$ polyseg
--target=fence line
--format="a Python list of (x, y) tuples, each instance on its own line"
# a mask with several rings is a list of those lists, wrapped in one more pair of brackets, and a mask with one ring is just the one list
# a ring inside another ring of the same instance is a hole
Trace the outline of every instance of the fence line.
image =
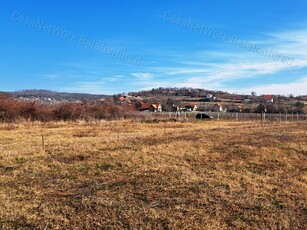
[(167, 119), (190, 120), (196, 120), (196, 114), (200, 113), (204, 113), (209, 115), (213, 117), (213, 119), (217, 120), (221, 120), (244, 121), (257, 121), (265, 123), (282, 122), (292, 122), (307, 121), (307, 114), (291, 113), (292, 114), (286, 113), (240, 113), (218, 112), (158, 112), (156, 113), (144, 113), (147, 120), (148, 119)]

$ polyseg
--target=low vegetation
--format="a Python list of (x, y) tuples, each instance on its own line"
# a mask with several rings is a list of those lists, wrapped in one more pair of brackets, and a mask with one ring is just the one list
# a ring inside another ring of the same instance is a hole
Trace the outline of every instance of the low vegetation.
[(122, 119), (120, 118), (142, 117), (142, 114), (138, 114), (134, 109), (127, 107), (118, 105), (109, 100), (101, 101), (96, 101), (79, 103), (71, 102), (60, 103), (55, 105), (46, 105), (39, 102), (33, 101), (24, 101), (16, 100), (3, 94), (0, 94), (0, 122), (6, 122), (29, 121), (40, 121), (44, 122), (53, 121), (70, 121), (83, 120), (87, 121), (94, 120), (98, 120), (102, 119), (109, 120)]
[(29, 122), (0, 124), (0, 229), (86, 229), (103, 228), (110, 229), (133, 228), (154, 229), (159, 228), (174, 229), (306, 229), (307, 209), (307, 126), (306, 122), (277, 124), (261, 127), (259, 123), (214, 121), (202, 122), (137, 122), (129, 121), (81, 122), (49, 122), (45, 123)]

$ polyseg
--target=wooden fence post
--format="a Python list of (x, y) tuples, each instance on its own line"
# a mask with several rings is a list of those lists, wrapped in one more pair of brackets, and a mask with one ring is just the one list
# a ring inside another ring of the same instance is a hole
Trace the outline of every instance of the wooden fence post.
[(44, 131), (42, 131), (42, 136), (41, 134), (42, 140), (42, 147), (44, 154), (46, 151), (45, 144)]

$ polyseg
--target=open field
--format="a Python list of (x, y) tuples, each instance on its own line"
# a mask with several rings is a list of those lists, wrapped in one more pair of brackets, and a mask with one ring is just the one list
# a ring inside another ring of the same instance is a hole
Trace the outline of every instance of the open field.
[[(85, 123), (38, 123), (0, 124), (0, 229), (79, 229), (102, 228), (116, 229), (125, 228), (204, 229), (307, 229), (307, 122), (293, 122), (269, 125), (262, 127), (258, 123), (227, 121), (185, 122), (139, 122), (119, 121), (117, 122)], [(45, 151), (43, 150), (42, 133), (44, 134)]]

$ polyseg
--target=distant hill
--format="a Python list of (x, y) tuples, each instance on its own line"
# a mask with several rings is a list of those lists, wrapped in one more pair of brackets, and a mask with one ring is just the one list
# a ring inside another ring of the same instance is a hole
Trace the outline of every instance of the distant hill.
[[(263, 98), (263, 95), (246, 95), (234, 93), (230, 93), (223, 91), (217, 91), (209, 90), (198, 88), (192, 88), (184, 87), (180, 88), (160, 87), (158, 88), (154, 88), (150, 90), (146, 90), (135, 92), (131, 92), (127, 93), (131, 96), (152, 97), (162, 96), (173, 97), (187, 97), (196, 98), (205, 97), (211, 94), (218, 98), (234, 100), (236, 99), (253, 98)], [(292, 95), (285, 96), (283, 95), (273, 95), (277, 98), (280, 98), (285, 100), (289, 100), (294, 99), (305, 101), (307, 100), (307, 95), (304, 95), (295, 97)]]
[(129, 95), (136, 96), (143, 96), (147, 97), (160, 96), (167, 96), (171, 97), (176, 96), (180, 96), (199, 97), (204, 97), (209, 94), (229, 94), (226, 92), (218, 91), (214, 91), (196, 88), (188, 88), (184, 87), (180, 88), (168, 88), (161, 87), (157, 88), (154, 88), (150, 90), (145, 90), (136, 92), (132, 92), (128, 93)]
[(39, 90), (33, 89), (35, 90), (25, 90), (6, 93), (8, 94), (15, 98), (35, 99), (46, 100), (46, 99), (58, 101), (80, 101), (85, 100), (90, 101), (102, 99), (110, 96), (108, 95), (97, 95), (93, 94), (75, 93), (58, 92), (54, 91), (44, 90)]
[[(263, 98), (262, 94), (257, 96), (237, 94), (220, 91), (215, 91), (203, 89), (195, 88), (165, 88), (161, 87), (159, 88), (154, 88), (150, 90), (146, 90), (135, 92), (129, 92), (128, 95), (131, 96), (137, 96), (145, 98), (165, 97), (180, 98), (182, 101), (185, 97), (187, 99), (200, 101), (201, 100), (206, 100), (210, 95), (219, 100), (220, 99), (233, 101), (238, 100), (243, 100), (247, 98), (251, 99), (255, 102), (260, 102)], [(71, 102), (82, 101), (84, 100), (89, 101), (93, 101), (102, 99), (110, 97), (112, 95), (103, 95), (80, 93), (75, 93), (59, 92), (47, 90), (37, 89), (33, 89), (29, 90), (25, 90), (12, 92), (2, 92), (12, 97), (17, 99), (28, 100), (38, 100), (49, 103), (50, 102), (54, 103), (66, 101)], [(300, 96), (296, 97), (290, 96), (274, 95), (275, 99), (287, 101), (297, 100), (302, 101), (307, 101), (307, 96)], [(116, 95), (121, 97), (121, 94)]]

